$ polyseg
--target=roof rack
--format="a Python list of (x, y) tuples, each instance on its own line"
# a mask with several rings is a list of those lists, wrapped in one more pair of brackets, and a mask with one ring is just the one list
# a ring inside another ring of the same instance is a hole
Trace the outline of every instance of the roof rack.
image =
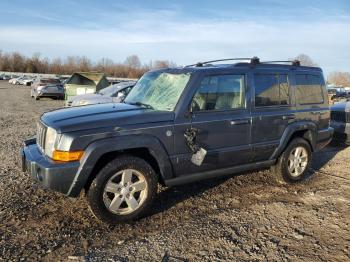
[(256, 57), (248, 58), (234, 58), (222, 59), (214, 60), (203, 62), (198, 62), (198, 63), (185, 66), (185, 67), (189, 67), (193, 66), (200, 67), (204, 66), (206, 64), (218, 62), (227, 61), (250, 61), (251, 64), (256, 64), (260, 63), (260, 59), (259, 58), (255, 56)]
[(280, 63), (290, 63), (294, 66), (300, 66), (301, 64), (299, 60), (288, 60), (284, 61), (264, 61), (260, 63), (265, 64)]

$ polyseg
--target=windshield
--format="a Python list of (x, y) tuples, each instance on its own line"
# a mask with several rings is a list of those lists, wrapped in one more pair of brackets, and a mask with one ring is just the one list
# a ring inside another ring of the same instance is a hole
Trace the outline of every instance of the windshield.
[(112, 85), (110, 86), (109, 86), (105, 88), (104, 88), (98, 92), (99, 94), (107, 96), (111, 96), (114, 95), (118, 88), (116, 85)]
[(190, 77), (190, 73), (183, 74), (179, 74), (160, 72), (150, 72), (143, 75), (143, 77), (139, 80), (135, 86), (130, 92), (126, 98), (124, 102), (131, 104), (147, 105), (155, 110), (166, 111), (173, 111), (178, 101), (183, 90), (188, 82)]

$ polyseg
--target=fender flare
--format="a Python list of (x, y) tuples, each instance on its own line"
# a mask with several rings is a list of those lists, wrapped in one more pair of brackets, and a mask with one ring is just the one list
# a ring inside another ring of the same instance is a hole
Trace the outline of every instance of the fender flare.
[(167, 152), (160, 140), (153, 136), (149, 135), (127, 135), (125, 136), (120, 136), (99, 140), (92, 143), (85, 149), (83, 157), (80, 161), (80, 166), (69, 190), (68, 195), (72, 197), (77, 197), (87, 182), (93, 169), (98, 161), (104, 154), (124, 150), (142, 148), (147, 148), (152, 156), (156, 159), (160, 170), (160, 175), (164, 181), (173, 177), (173, 169)]
[(284, 131), (280, 140), (280, 142), (278, 146), (270, 158), (270, 160), (275, 159), (277, 159), (282, 153), (287, 146), (291, 138), (296, 132), (301, 131), (305, 131), (305, 133), (303, 137), (310, 142), (311, 147), (313, 151), (316, 149), (317, 139), (317, 127), (315, 123), (311, 121), (298, 121), (300, 122), (295, 122), (288, 125)]

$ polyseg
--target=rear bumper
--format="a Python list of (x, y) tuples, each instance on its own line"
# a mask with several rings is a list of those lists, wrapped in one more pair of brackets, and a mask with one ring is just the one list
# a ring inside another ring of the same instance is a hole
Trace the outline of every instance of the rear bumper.
[(335, 130), (331, 127), (326, 128), (328, 129), (319, 130), (318, 132), (316, 146), (316, 150), (319, 150), (323, 148), (328, 145), (331, 141), (333, 137), (334, 131)]
[(64, 93), (59, 93), (45, 92), (41, 92), (41, 91), (37, 93), (37, 96), (40, 97), (59, 97), (64, 98)]
[(25, 141), (25, 145), (21, 151), (22, 159), (22, 170), (27, 173), (38, 183), (44, 188), (53, 190), (64, 194), (70, 196), (69, 192), (72, 185), (74, 181), (74, 178), (80, 166), (80, 162), (78, 161), (67, 163), (57, 162), (50, 159), (41, 153), (34, 138), (29, 140)]

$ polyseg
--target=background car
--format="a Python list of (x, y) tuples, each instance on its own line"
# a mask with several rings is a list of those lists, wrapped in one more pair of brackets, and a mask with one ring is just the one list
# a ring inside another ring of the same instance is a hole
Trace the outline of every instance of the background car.
[(94, 94), (88, 94), (76, 96), (69, 98), (66, 103), (66, 106), (78, 106), (96, 104), (106, 103), (113, 102), (117, 102), (117, 103), (122, 101), (130, 91), (135, 84), (137, 82), (133, 81), (128, 81), (130, 82), (123, 82), (113, 85), (107, 87), (99, 91)]
[(350, 100), (350, 90), (340, 89), (341, 90), (337, 90), (335, 94), (331, 97), (331, 101), (332, 99), (333, 104), (346, 102)]
[(350, 102), (346, 102), (342, 103), (338, 103), (332, 106), (331, 109), (331, 127), (333, 127), (335, 131), (334, 136), (334, 140), (348, 144), (350, 144)]
[(38, 100), (42, 97), (48, 97), (60, 99), (64, 99), (65, 91), (64, 93), (64, 88), (59, 79), (51, 78), (42, 79), (39, 79), (34, 82), (32, 86), (31, 93), (31, 97), (36, 98), (34, 99)]
[(3, 75), (3, 80), (9, 80), (11, 77), (8, 75)]
[(25, 78), (20, 81), (20, 84), (27, 86), (31, 86), (31, 84), (37, 79), (34, 77), (27, 77)]
[(24, 83), (22, 81), (27, 79), (27, 77), (26, 76), (22, 76), (20, 77), (19, 77), (13, 80), (13, 84), (17, 85), (21, 85)]
[(15, 75), (11, 76), (11, 78), (9, 80), (10, 85), (11, 84), (15, 84), (15, 83), (19, 77), (20, 76), (16, 76)]

